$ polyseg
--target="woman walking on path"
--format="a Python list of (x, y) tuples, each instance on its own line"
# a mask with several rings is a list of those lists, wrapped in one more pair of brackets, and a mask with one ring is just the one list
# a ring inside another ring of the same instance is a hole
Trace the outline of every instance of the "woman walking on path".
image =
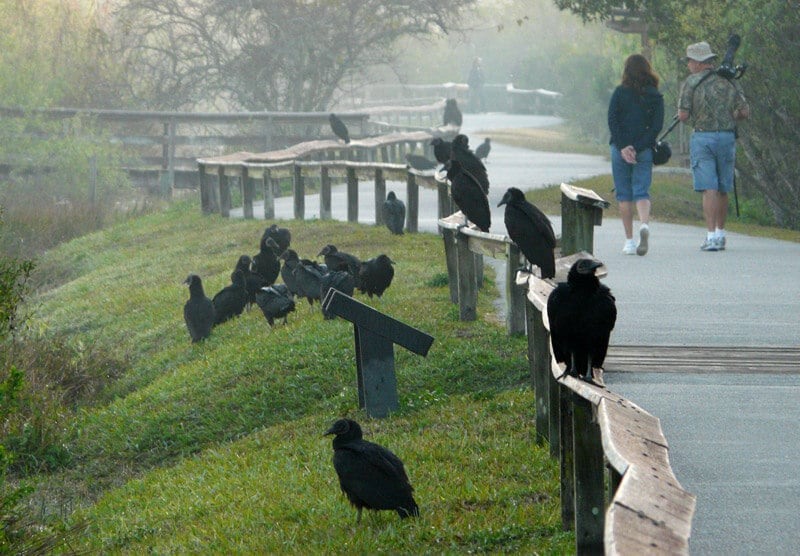
[[(616, 196), (626, 239), (623, 249), (623, 254), (644, 256), (648, 252), (650, 204), (649, 190), (652, 180), (653, 158), (652, 148), (663, 125), (664, 109), (663, 96), (658, 92), (659, 78), (646, 58), (638, 53), (628, 57), (625, 62), (621, 83), (613, 92), (608, 109), (608, 123), (611, 135), (610, 143), (612, 170)], [(633, 238), (633, 211), (634, 203), (640, 221), (638, 246)]]

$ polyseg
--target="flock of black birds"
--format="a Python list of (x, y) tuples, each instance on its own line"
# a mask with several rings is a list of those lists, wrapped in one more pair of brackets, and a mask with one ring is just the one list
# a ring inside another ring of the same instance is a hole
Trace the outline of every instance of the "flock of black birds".
[[(262, 234), (259, 244), (259, 252), (252, 257), (246, 254), (239, 256), (231, 275), (231, 283), (224, 287), (211, 298), (206, 296), (200, 276), (191, 273), (185, 281), (189, 288), (189, 298), (184, 305), (184, 320), (192, 342), (198, 342), (209, 337), (214, 327), (240, 315), (250, 306), (258, 305), (270, 327), (281, 318), (285, 324), (289, 314), (296, 309), (295, 298), (305, 298), (311, 306), (324, 298), (331, 287), (351, 296), (357, 290), (369, 296), (381, 297), (392, 282), (394, 275), (394, 262), (384, 253), (363, 262), (354, 255), (339, 251), (334, 244), (326, 245), (316, 256), (324, 256), (324, 263), (302, 258), (291, 247), (291, 232), (272, 223)], [(334, 318), (322, 308), (325, 319)], [(280, 276), (284, 283), (275, 283)]]
[[(193, 343), (207, 338), (214, 327), (242, 313), (248, 305), (258, 304), (270, 326), (296, 309), (294, 298), (305, 298), (311, 306), (333, 288), (352, 296), (356, 290), (379, 298), (391, 284), (394, 274), (393, 262), (385, 253), (365, 261), (328, 243), (317, 254), (325, 263), (300, 258), (291, 247), (291, 232), (274, 224), (264, 230), (257, 255), (241, 255), (231, 275), (231, 283), (210, 299), (204, 293), (201, 278), (191, 273), (186, 280), (191, 295), (184, 305), (184, 319)], [(566, 282), (558, 283), (549, 297), (546, 310), (550, 326), (553, 356), (566, 367), (565, 373), (593, 383), (592, 368), (602, 368), (617, 315), (615, 300), (609, 289), (600, 283), (595, 271), (603, 264), (595, 259), (579, 259), (569, 270)], [(361, 520), (362, 510), (394, 510), (402, 518), (420, 515), (403, 462), (390, 450), (364, 439), (360, 425), (352, 419), (339, 419), (324, 434), (333, 436), (333, 463), (342, 491), (357, 510), (357, 523)], [(491, 149), (489, 137), (472, 153), (466, 135), (458, 134), (450, 143), (438, 137), (431, 142), (436, 162), (417, 155), (406, 155), (409, 166), (421, 170), (431, 170), (441, 163), (450, 182), (452, 199), (467, 219), (484, 232), (490, 231), (491, 218), (488, 200), (489, 180), (484, 163)], [(497, 206), (505, 205), (504, 223), (508, 233), (532, 267), (536, 265), (542, 278), (555, 279), (555, 234), (548, 217), (526, 199), (521, 189), (510, 187)], [(383, 206), (384, 222), (393, 234), (403, 234), (406, 206), (390, 191)], [(449, 99), (445, 107), (444, 125), (462, 125), (462, 115), (454, 99)], [(347, 144), (350, 140), (346, 126), (335, 114), (330, 114), (330, 125), (335, 134)], [(335, 318), (322, 308), (325, 319)], [(282, 284), (274, 283), (280, 276)]]

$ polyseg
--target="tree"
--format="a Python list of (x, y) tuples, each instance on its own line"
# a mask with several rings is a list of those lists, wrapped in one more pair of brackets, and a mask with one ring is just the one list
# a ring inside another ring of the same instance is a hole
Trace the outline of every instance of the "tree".
[(128, 0), (114, 14), (121, 58), (126, 62), (128, 74), (138, 78), (131, 86), (134, 95), (154, 108), (171, 109), (206, 106), (230, 109), (300, 111), (325, 110), (334, 99), (340, 86), (350, 77), (357, 77), (374, 65), (388, 63), (396, 56), (391, 47), (402, 37), (447, 32), (450, 26), (458, 24), (461, 12), (476, 0), (440, 2), (433, 0), (414, 0), (402, 2), (379, 0), (261, 0), (256, 2), (235, 0)]
[[(673, 0), (644, 0), (630, 1), (596, 0), (574, 1), (554, 0), (555, 5), (581, 16), (585, 21), (609, 19), (618, 10), (635, 10), (647, 21), (655, 24), (652, 36), (658, 47), (666, 52), (664, 59), (679, 60), (684, 54), (686, 45), (702, 40), (707, 40), (721, 57), (724, 52), (729, 34), (735, 32), (741, 36), (742, 44), (736, 60), (749, 60), (751, 64), (741, 83), (751, 105), (751, 118), (740, 126), (738, 145), (737, 168), (740, 178), (736, 181), (743, 193), (763, 198), (777, 225), (800, 230), (800, 159), (796, 155), (800, 147), (800, 97), (796, 85), (796, 77), (800, 72), (800, 57), (795, 55), (800, 45), (800, 3), (796, 0), (755, 0), (745, 3), (729, 3), (716, 0), (699, 0), (690, 4)], [(674, 76), (682, 80), (686, 75), (686, 67), (681, 63), (660, 68), (661, 76)]]

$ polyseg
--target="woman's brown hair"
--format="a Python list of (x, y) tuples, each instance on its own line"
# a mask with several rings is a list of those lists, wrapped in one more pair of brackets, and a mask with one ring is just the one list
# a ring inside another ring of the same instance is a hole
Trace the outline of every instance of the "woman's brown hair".
[(631, 88), (638, 94), (642, 94), (647, 86), (652, 86), (657, 88), (659, 84), (659, 77), (653, 70), (651, 65), (647, 59), (640, 54), (633, 54), (628, 57), (625, 62), (622, 78), (622, 85)]

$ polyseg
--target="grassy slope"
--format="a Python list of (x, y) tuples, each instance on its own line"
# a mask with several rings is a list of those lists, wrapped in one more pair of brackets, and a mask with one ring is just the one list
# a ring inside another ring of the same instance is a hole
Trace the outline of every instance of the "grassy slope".
[[(202, 216), (192, 202), (81, 238), (50, 252), (40, 263), (42, 292), (33, 299), (37, 316), (50, 332), (66, 334), (125, 355), (133, 369), (108, 392), (106, 401), (80, 413), (72, 429), (75, 467), (49, 480), (50, 485), (99, 501), (82, 512), (93, 524), (84, 549), (136, 553), (145, 550), (186, 552), (208, 548), (215, 551), (326, 552), (372, 552), (381, 547), (394, 552), (458, 550), (570, 551), (572, 538), (558, 530), (557, 466), (531, 439), (532, 395), (526, 387), (526, 347), (524, 338), (508, 338), (503, 327), (492, 322), (492, 295), (481, 295), (478, 322), (462, 323), (440, 276), (445, 272), (441, 238), (427, 234), (391, 236), (386, 229), (335, 222), (288, 222), (296, 251), (311, 259), (327, 242), (366, 258), (385, 252), (396, 261), (396, 280), (381, 300), (364, 301), (434, 336), (435, 342), (426, 359), (396, 349), (401, 411), (387, 421), (368, 421), (356, 411), (352, 325), (341, 320), (327, 322), (303, 301), (286, 325), (270, 330), (258, 309), (219, 327), (204, 344), (190, 345), (181, 317), (187, 293), (181, 282), (190, 271), (202, 275), (209, 296), (228, 283), (232, 266), (241, 253), (255, 253), (264, 223)], [(388, 445), (406, 460), (424, 516), (418, 521), (399, 523), (394, 515), (380, 515), (353, 529), (354, 514), (339, 493), (330, 462), (330, 442), (319, 435), (332, 420), (348, 413), (364, 421), (367, 435)]]

